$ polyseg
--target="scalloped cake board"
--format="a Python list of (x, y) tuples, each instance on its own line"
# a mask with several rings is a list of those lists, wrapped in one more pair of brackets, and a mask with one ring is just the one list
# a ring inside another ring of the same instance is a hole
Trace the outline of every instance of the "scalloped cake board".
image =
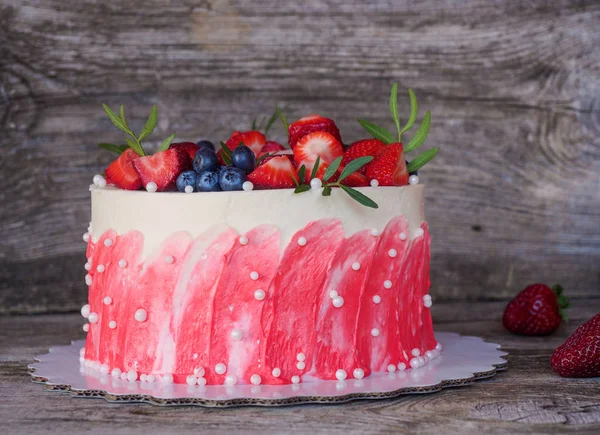
[(425, 367), (390, 373), (377, 373), (361, 380), (349, 379), (342, 381), (317, 381), (288, 385), (234, 385), (190, 386), (183, 384), (143, 383), (139, 381), (129, 382), (85, 368), (79, 361), (79, 349), (84, 346), (84, 340), (75, 341), (71, 345), (50, 348), (49, 353), (36, 357), (37, 362), (28, 365), (34, 382), (43, 383), (50, 390), (68, 392), (75, 397), (99, 397), (111, 402), (123, 403), (140, 402), (163, 406), (189, 405), (209, 407), (254, 406), (278, 406), (311, 403), (342, 403), (354, 400), (389, 398), (407, 394), (437, 392), (443, 388), (468, 385), (477, 380), (488, 378), (507, 367), (506, 352), (501, 351), (499, 344), (489, 343), (478, 337), (463, 336), (453, 333), (437, 333), (436, 337), (443, 347), (440, 357), (430, 361)]

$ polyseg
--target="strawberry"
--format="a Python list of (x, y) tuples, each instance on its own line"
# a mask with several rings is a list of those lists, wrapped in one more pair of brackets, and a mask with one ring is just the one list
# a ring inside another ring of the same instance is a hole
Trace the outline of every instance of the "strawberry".
[(241, 143), (250, 148), (254, 153), (257, 157), (263, 147), (266, 143), (266, 138), (261, 132), (257, 131), (249, 131), (243, 132), (235, 131), (227, 141), (226, 145), (229, 149), (233, 151)]
[(402, 143), (393, 143), (384, 146), (378, 155), (370, 163), (365, 166), (365, 175), (369, 181), (376, 179), (380, 186), (400, 186), (408, 184), (408, 174), (403, 152), (403, 147)]
[(552, 289), (543, 284), (534, 284), (527, 287), (523, 290), (512, 300), (508, 304), (504, 311), (503, 320), (504, 327), (511, 332), (522, 335), (546, 335), (550, 334), (556, 330), (564, 317), (562, 310), (568, 307), (569, 303), (567, 298), (562, 295), (562, 287), (556, 286)]
[(200, 147), (196, 144), (192, 142), (182, 142), (180, 143), (172, 143), (169, 147), (169, 149), (177, 148), (182, 150), (186, 152), (190, 157), (193, 161), (196, 153)]
[(285, 148), (280, 144), (276, 142), (272, 141), (267, 141), (260, 151), (261, 154), (267, 153), (274, 153), (276, 152), (285, 150)]
[(270, 189), (291, 188), (295, 187), (294, 180), (299, 181), (294, 165), (287, 156), (282, 155), (265, 158), (257, 168), (246, 177), (254, 184), (255, 189)]
[(334, 121), (316, 114), (311, 114), (296, 121), (289, 126), (288, 133), (288, 140), (290, 147), (294, 148), (300, 139), (312, 132), (321, 131), (329, 133), (340, 143), (342, 143), (340, 133)]
[(334, 136), (329, 133), (320, 131), (317, 131), (306, 135), (299, 140), (293, 150), (294, 160), (299, 166), (301, 162), (306, 163), (315, 162), (318, 156), (322, 162), (330, 163), (338, 157), (343, 155), (343, 149), (341, 144)]
[(576, 329), (574, 333), (560, 346), (556, 349), (551, 358), (551, 365), (553, 370), (561, 376), (566, 377), (580, 378), (587, 377), (596, 377), (600, 376), (600, 312)]
[(142, 183), (133, 166), (133, 161), (141, 157), (133, 149), (128, 148), (106, 168), (105, 173), (107, 180), (118, 188), (128, 190), (136, 190), (142, 187)]
[(156, 183), (158, 191), (174, 190), (176, 185), (176, 180), (181, 172), (192, 169), (192, 161), (186, 152), (176, 148), (157, 152), (151, 156), (140, 157), (133, 161), (133, 166), (139, 177), (143, 186), (145, 186), (150, 182)]
[[(378, 155), (385, 145), (383, 142), (377, 139), (365, 139), (353, 143), (346, 149), (344, 153), (344, 157), (342, 161), (342, 165), (347, 165), (351, 161), (361, 157), (368, 156), (372, 156), (374, 157)], [(360, 169), (360, 173), (364, 174), (366, 170), (365, 165)]]

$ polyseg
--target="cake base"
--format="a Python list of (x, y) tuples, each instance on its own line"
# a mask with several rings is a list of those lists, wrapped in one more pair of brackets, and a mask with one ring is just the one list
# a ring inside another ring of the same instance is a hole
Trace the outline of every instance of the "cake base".
[(343, 381), (320, 381), (288, 385), (234, 385), (190, 386), (183, 384), (150, 383), (137, 381), (129, 382), (88, 369), (79, 363), (79, 351), (85, 340), (78, 340), (67, 346), (51, 347), (48, 354), (37, 356), (35, 363), (28, 365), (34, 382), (43, 383), (50, 390), (68, 392), (75, 397), (100, 397), (110, 402), (123, 403), (142, 402), (162, 406), (173, 406), (182, 405), (212, 407), (255, 406), (279, 406), (312, 403), (345, 403), (353, 400), (390, 398), (408, 394), (437, 392), (443, 388), (468, 385), (477, 380), (488, 378), (507, 367), (506, 352), (501, 351), (498, 344), (488, 343), (477, 337), (463, 336), (453, 333), (437, 333), (436, 337), (443, 348), (441, 355), (424, 367), (391, 373), (376, 373), (364, 379), (347, 379)]

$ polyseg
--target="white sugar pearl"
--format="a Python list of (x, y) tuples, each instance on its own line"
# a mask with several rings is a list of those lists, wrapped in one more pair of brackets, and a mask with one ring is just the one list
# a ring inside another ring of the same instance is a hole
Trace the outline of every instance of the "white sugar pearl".
[(104, 240), (104, 243), (105, 247), (111, 247), (113, 244), (113, 240), (109, 238), (108, 238)]
[(389, 280), (384, 281), (384, 284), (383, 284), (386, 289), (390, 289), (392, 286), (392, 282)]
[(104, 177), (100, 177), (97, 184), (98, 187), (102, 188), (106, 187), (107, 183)]
[(380, 231), (376, 229), (372, 229), (371, 231), (371, 235), (375, 237), (379, 236), (380, 235)]
[(424, 305), (426, 308), (430, 308), (432, 305), (432, 301), (431, 296), (427, 294), (428, 295), (424, 295), (423, 300)]
[(243, 336), (243, 333), (241, 329), (236, 329), (238, 328), (231, 330), (231, 338), (234, 340), (238, 341), (242, 340)]
[(254, 385), (260, 385), (262, 381), (262, 380), (261, 376), (257, 374), (253, 374), (250, 379), (250, 382)]
[(187, 185), (186, 187), (185, 185), (184, 192), (190, 194), (188, 193), (193, 193), (194, 191), (194, 187), (190, 185)]
[(417, 357), (410, 359), (410, 365), (412, 368), (416, 368), (420, 367), (420, 365), (419, 361)]
[(335, 290), (331, 290), (329, 293), (329, 297), (333, 299), (334, 298), (338, 296), (338, 292)]
[(145, 309), (141, 308), (137, 310), (136, 311), (134, 315), (135, 320), (139, 322), (143, 322), (146, 321), (147, 317), (147, 313)]
[(127, 261), (123, 259), (119, 260), (118, 264), (120, 268), (125, 268), (127, 265)]
[(252, 191), (254, 187), (253, 183), (249, 181), (245, 181), (242, 185), (243, 192), (244, 191)]
[(82, 328), (84, 332), (88, 332), (89, 330), (89, 325), (90, 324), (86, 323), (82, 326)]
[(238, 240), (241, 246), (242, 245), (247, 245), (248, 243), (248, 238), (245, 236), (240, 236)]
[(388, 252), (389, 257), (393, 258), (397, 256), (397, 251), (394, 249), (390, 249)]
[(225, 379), (225, 384), (228, 385), (235, 385), (237, 382), (237, 378), (233, 375), (227, 375)]
[(205, 386), (207, 384), (207, 380), (203, 377), (198, 377), (197, 381), (197, 385), (201, 386)]
[(195, 385), (197, 381), (197, 380), (196, 376), (192, 375), (188, 375), (186, 378), (186, 383), (189, 385)]
[(132, 369), (127, 372), (127, 380), (131, 382), (136, 381), (138, 377), (138, 375), (136, 371)]
[(161, 375), (161, 382), (165, 383), (166, 384), (172, 384), (174, 380), (173, 377), (173, 375), (169, 373), (168, 373)]
[(380, 335), (380, 332), (378, 328), (373, 328), (371, 331), (371, 335), (374, 337), (376, 337)]
[(154, 382), (155, 378), (155, 376), (151, 374), (149, 374), (146, 376), (146, 380), (149, 384), (150, 383)]
[(174, 257), (170, 255), (169, 255), (165, 257), (165, 262), (168, 264), (173, 264), (174, 262)]
[(407, 367), (405, 363), (401, 362), (402, 363), (398, 363), (397, 367), (399, 371), (403, 371), (406, 370)]
[(441, 343), (438, 342), (435, 347), (435, 351), (436, 349), (439, 353), (440, 352), (442, 351), (442, 347)]
[(272, 376), (276, 378), (278, 378), (281, 374), (281, 370), (278, 368), (274, 368), (272, 371)]
[(141, 382), (146, 382), (147, 380), (147, 375), (145, 374), (141, 374), (140, 377), (139, 376)]
[(85, 263), (84, 267), (86, 271), (90, 271), (92, 267), (91, 263), (89, 261)]
[(99, 318), (98, 314), (95, 312), (91, 312), (88, 317), (88, 321), (91, 323), (97, 323), (99, 319)]
[(112, 368), (111, 374), (113, 377), (117, 377), (118, 379), (122, 373), (122, 371), (118, 368), (114, 368), (113, 370)]
[(225, 364), (223, 363), (218, 363), (215, 367), (215, 372), (220, 375), (224, 374), (226, 372), (227, 368)]
[(304, 370), (306, 365), (305, 362), (301, 361), (297, 362), (296, 366), (298, 370)]
[(103, 178), (102, 175), (98, 174), (97, 174), (93, 176), (93, 183), (94, 185), (98, 185), (99, 181)]
[(379, 186), (379, 183), (377, 179), (374, 179), (370, 181), (370, 185), (373, 187), (375, 187)]
[(264, 300), (266, 295), (264, 290), (260, 289), (254, 291), (254, 298), (259, 301), (260, 301)]
[(90, 313), (90, 305), (88, 304), (84, 304), (86, 305), (83, 305), (80, 311), (81, 311), (81, 315), (85, 318), (88, 318)]
[(96, 267), (96, 271), (99, 273), (103, 273), (105, 270), (105, 266), (101, 264)]
[(425, 352), (425, 357), (430, 360), (434, 359), (436, 357), (434, 352), (430, 350), (429, 350)]
[(360, 268), (360, 263), (356, 262), (354, 262), (351, 267), (354, 271), (358, 271)]
[(151, 193), (153, 193), (157, 191), (157, 184), (154, 182), (149, 182), (146, 186), (146, 190)]
[(115, 320), (111, 320), (109, 323), (109, 328), (111, 329), (115, 329), (117, 326), (117, 322)]
[(360, 368), (355, 368), (353, 372), (353, 377), (356, 379), (362, 379), (364, 376), (364, 370)]
[(306, 359), (306, 357), (304, 353), (298, 353), (296, 358), (297, 358), (298, 361), (305, 361)]
[(415, 237), (420, 237), (424, 235), (424, 230), (422, 228), (418, 228), (415, 232)]
[(193, 374), (197, 377), (203, 377), (205, 374), (205, 370), (203, 367), (199, 367), (194, 369)]
[(335, 373), (336, 379), (340, 380), (341, 381), (345, 380), (347, 378), (347, 374), (345, 370), (341, 369), (337, 369)]
[(254, 271), (253, 270), (250, 274), (250, 278), (255, 281), (258, 280), (259, 276), (258, 272)]
[(79, 354), (81, 357), (85, 356), (85, 349), (84, 347), (80, 348), (79, 353)]
[(313, 178), (310, 182), (311, 189), (320, 189), (322, 186), (322, 182), (321, 180), (317, 178)]
[(82, 236), (84, 242), (87, 243), (89, 242), (89, 236), (90, 238), (89, 232), (88, 234), (87, 232), (83, 234), (83, 238)]
[(296, 376), (292, 376), (291, 381), (294, 384), (298, 384), (300, 381), (300, 377), (295, 375)]
[(425, 361), (424, 357), (420, 356), (417, 357), (417, 358), (419, 362), (420, 367), (424, 366), (425, 365)]
[(305, 246), (307, 242), (307, 239), (304, 237), (299, 237), (297, 241), (298, 245), (301, 246)]
[(127, 374), (128, 373), (125, 372), (121, 373), (120, 378), (122, 380), (126, 381), (127, 379)]
[(106, 305), (110, 305), (112, 302), (112, 298), (110, 296), (106, 296), (105, 298), (104, 296), (103, 303)]
[(405, 232), (401, 232), (399, 235), (399, 239), (402, 240), (406, 240), (407, 238), (407, 236)]
[(416, 175), (410, 175), (408, 181), (410, 185), (415, 185), (419, 183), (419, 177)]
[(344, 299), (340, 296), (338, 296), (332, 299), (332, 303), (334, 307), (339, 308), (343, 306), (344, 304)]
[(420, 356), (421, 353), (419, 349), (417, 348), (413, 348), (411, 352), (413, 356), (417, 357)]
[(388, 372), (392, 373), (396, 371), (396, 366), (393, 364), (389, 364), (387, 368)]
[(87, 274), (86, 273), (85, 280), (86, 285), (91, 286), (93, 281), (91, 275)]
[(378, 295), (374, 295), (373, 297), (373, 301), (375, 304), (379, 304), (381, 301), (381, 297)]

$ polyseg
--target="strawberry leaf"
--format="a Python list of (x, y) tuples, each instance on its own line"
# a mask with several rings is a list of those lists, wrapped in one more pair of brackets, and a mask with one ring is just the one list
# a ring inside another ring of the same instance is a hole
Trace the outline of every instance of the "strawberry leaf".
[(310, 180), (311, 180), (316, 177), (320, 163), (320, 156), (318, 156), (312, 169)]
[(399, 142), (402, 142), (402, 134), (410, 129), (415, 123), (418, 110), (418, 106), (417, 102), (416, 97), (412, 89), (407, 90), (409, 93), (411, 108), (409, 119), (404, 127), (399, 132)]
[(394, 135), (384, 128), (371, 123), (365, 120), (359, 120), (358, 121), (361, 126), (371, 135), (375, 138), (380, 140), (386, 144), (394, 143), (396, 139)]
[(157, 119), (158, 115), (157, 110), (157, 106), (153, 105), (149, 116), (143, 129), (140, 134), (139, 139), (140, 142), (150, 135), (154, 130), (157, 124)]
[(430, 111), (427, 111), (423, 120), (417, 132), (410, 141), (408, 145), (404, 148), (404, 152), (409, 152), (421, 146), (425, 141), (428, 135), (430, 126), (430, 122), (431, 116)]
[(347, 164), (342, 172), (338, 180), (340, 182), (373, 160), (373, 156), (365, 156), (356, 159)]
[(290, 131), (289, 130), (289, 124), (285, 115), (282, 110), (278, 107), (276, 105), (276, 112), (283, 124), (286, 132)]
[(123, 153), (130, 146), (126, 145), (117, 145), (106, 143), (101, 143), (97, 145), (103, 149), (119, 154), (119, 155)]
[(365, 195), (358, 191), (348, 186), (340, 184), (340, 188), (346, 192), (351, 198), (363, 205), (372, 208), (377, 209), (378, 205), (372, 200)]
[(407, 170), (409, 173), (417, 171), (430, 161), (436, 156), (439, 151), (437, 147), (426, 151), (419, 155), (409, 162), (407, 166)]
[(322, 196), (330, 196), (332, 191), (332, 187), (328, 185), (324, 187), (322, 192)]
[(232, 163), (232, 151), (228, 148), (226, 144), (221, 141), (220, 143), (221, 147), (221, 156), (226, 165), (231, 165)]
[(401, 141), (401, 137), (402, 133), (401, 131), (399, 118), (398, 111), (397, 96), (398, 84), (394, 82), (390, 94), (390, 102), (389, 100), (390, 111), (398, 132), (399, 142)]
[(326, 181), (330, 179), (337, 171), (340, 165), (343, 158), (343, 156), (339, 156), (341, 157), (336, 158), (327, 168), (324, 174), (323, 179), (322, 181)]
[(297, 186), (293, 193), (302, 193), (310, 190), (312, 188), (308, 185), (306, 184), (302, 184), (298, 186)]
[(298, 177), (302, 183), (305, 179), (306, 173), (306, 166), (304, 165), (302, 165), (298, 171)]
[(176, 135), (174, 132), (173, 134), (172, 134), (163, 140), (158, 149), (157, 152), (164, 151), (168, 149)]

